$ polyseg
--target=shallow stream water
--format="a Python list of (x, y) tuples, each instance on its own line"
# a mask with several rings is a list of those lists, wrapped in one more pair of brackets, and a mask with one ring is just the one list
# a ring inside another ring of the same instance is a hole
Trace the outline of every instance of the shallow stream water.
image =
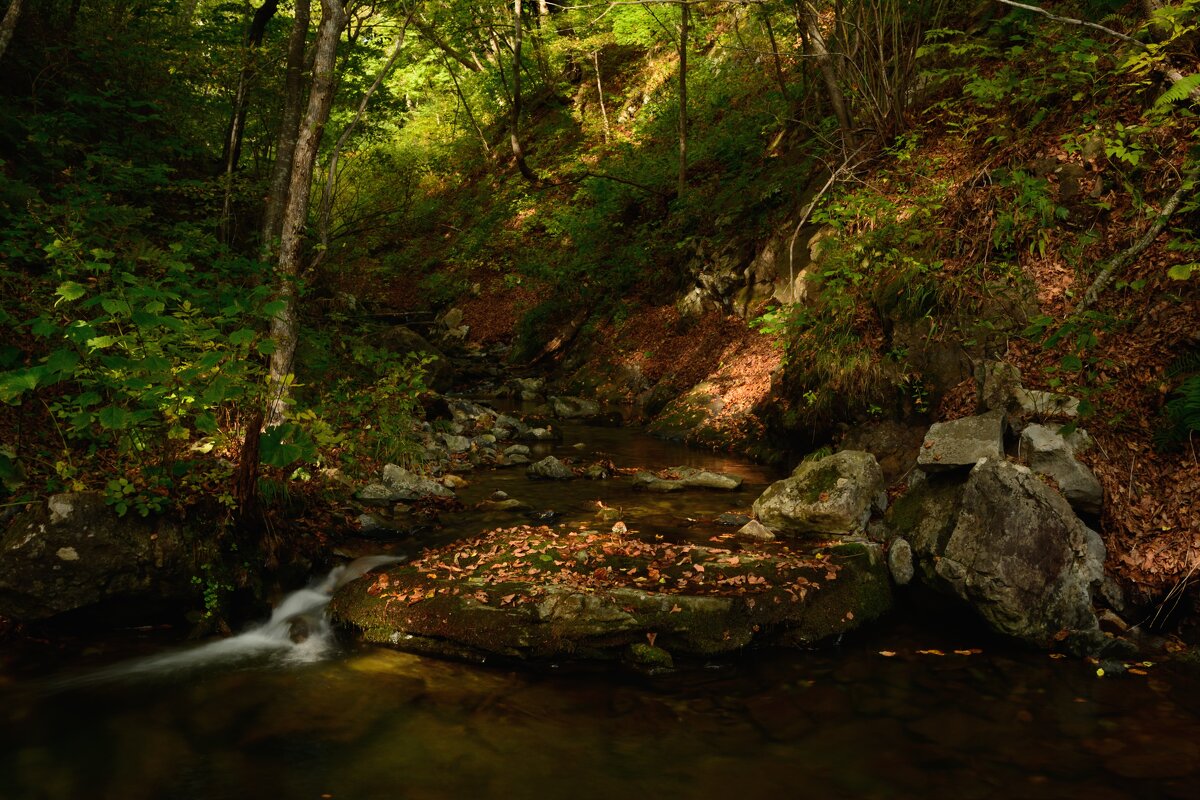
[[(812, 652), (758, 652), (651, 679), (551, 664), (535, 671), (458, 664), (332, 641), (320, 626), (319, 611), (332, 576), (286, 599), (314, 618), (309, 639), (296, 646), (287, 636), (283, 611), (235, 640), (117, 662), (110, 653), (0, 674), (0, 798), (7, 800), (318, 798), (802, 798), (1194, 798), (1200, 796), (1200, 679), (1180, 666), (1154, 664), (1141, 676), (1098, 677), (1095, 666), (1018, 649), (925, 613), (921, 624), (897, 616), (834, 646)], [(738, 493), (637, 494), (623, 482), (533, 483), (519, 470), (478, 472), (461, 495), (469, 506), (499, 488), (537, 508), (581, 519), (594, 515), (596, 500), (623, 509), (629, 526), (646, 534), (705, 540), (729, 530), (710, 521), (724, 511), (746, 509), (776, 473), (751, 463), (659, 442), (633, 429), (567, 427), (565, 441), (542, 450), (586, 461), (605, 456), (620, 466), (693, 466), (742, 474), (748, 485)], [(524, 520), (517, 515), (464, 512), (443, 517), (447, 527), (422, 539), (425, 545)], [(405, 557), (420, 549), (414, 543), (365, 545)]]

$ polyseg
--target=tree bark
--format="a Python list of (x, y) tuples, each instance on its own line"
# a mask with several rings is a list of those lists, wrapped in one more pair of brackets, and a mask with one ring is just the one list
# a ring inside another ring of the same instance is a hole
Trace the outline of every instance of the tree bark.
[(485, 156), (490, 156), (491, 148), (483, 131), (472, 111), (457, 76), (445, 54), (441, 53), (441, 58), (447, 72), (450, 76), (459, 100), (462, 104), (465, 113), (481, 143)]
[(269, 192), (266, 199), (261, 234), (260, 250), (263, 262), (273, 261), (278, 256), (278, 242), (281, 235), (284, 211), (303, 107), (305, 60), (305, 50), (311, 15), (311, 0), (296, 0), (295, 18), (292, 30), (289, 35), (283, 107)]
[(1, 60), (14, 34), (21, 12), (22, 0), (10, 0), (8, 8), (0, 24), (0, 58)]
[(285, 418), (298, 333), (297, 322), (297, 283), (300, 273), (303, 237), (309, 205), (312, 177), (319, 146), (329, 114), (335, 87), (336, 51), (341, 32), (348, 18), (340, 0), (321, 0), (322, 18), (318, 30), (312, 84), (292, 163), (287, 202), (284, 213), (278, 266), (276, 298), (283, 306), (271, 321), (270, 337), (274, 347), (268, 371), (268, 425), (278, 424)]
[(519, 128), (521, 108), (521, 63), (522, 41), (522, 0), (513, 0), (514, 29), (513, 50), (514, 56), (513, 95), (511, 107), (510, 137), (513, 154), (519, 171), (524, 178), (532, 183), (537, 183), (539, 178), (526, 162), (522, 145), (519, 136)]
[(690, 5), (685, 0), (680, 3), (681, 17), (678, 52), (679, 60), (678, 163), (678, 180), (677, 193), (680, 198), (685, 193), (687, 182), (687, 132), (688, 128), (687, 111), (687, 46), (690, 18)]

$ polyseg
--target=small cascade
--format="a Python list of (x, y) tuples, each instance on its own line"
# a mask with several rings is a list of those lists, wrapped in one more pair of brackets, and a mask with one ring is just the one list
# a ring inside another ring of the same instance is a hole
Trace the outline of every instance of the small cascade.
[(320, 661), (333, 648), (333, 631), (326, 614), (326, 609), (335, 590), (376, 568), (403, 560), (392, 556), (368, 556), (338, 566), (320, 580), (285, 596), (265, 623), (253, 626), (236, 636), (183, 650), (120, 663), (85, 675), (69, 678), (56, 684), (60, 688), (176, 673), (219, 664), (230, 664), (266, 658), (279, 665), (294, 665)]

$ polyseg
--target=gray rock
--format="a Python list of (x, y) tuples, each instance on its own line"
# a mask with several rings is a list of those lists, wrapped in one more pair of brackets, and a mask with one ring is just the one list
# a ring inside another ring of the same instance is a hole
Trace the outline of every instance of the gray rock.
[(736, 537), (743, 540), (757, 542), (768, 542), (773, 541), (777, 538), (772, 531), (756, 520), (751, 520), (736, 531)]
[[(1021, 438), (1021, 452), (1033, 470), (1054, 480), (1067, 500), (1077, 511), (1093, 515), (1100, 514), (1103, 498), (1103, 487), (1090, 469), (1075, 459), (1075, 449), (1069, 440), (1050, 427), (1032, 423), (1023, 430)], [(1081, 437), (1077, 441), (1087, 441)]]
[(601, 407), (597, 402), (577, 397), (552, 396), (547, 399), (547, 404), (552, 415), (560, 419), (572, 419), (598, 416), (601, 412)]
[(405, 469), (393, 464), (386, 464), (382, 471), (382, 484), (392, 492), (387, 499), (392, 501), (403, 500), (414, 500), (424, 496), (453, 497), (454, 493), (451, 489), (432, 480), (414, 474)]
[(912, 549), (907, 540), (898, 538), (892, 542), (888, 554), (888, 566), (893, 579), (896, 584), (902, 586), (908, 585), (914, 577), (915, 572)]
[(494, 447), (498, 441), (497, 437), (489, 433), (476, 436), (473, 441), (477, 446), (484, 447)]
[(1021, 388), (1021, 373), (1017, 367), (1002, 361), (984, 361), (977, 365), (975, 372), (978, 408), (982, 411), (1011, 411), (1016, 403), (1016, 394)]
[(441, 438), (447, 449), (452, 453), (467, 452), (471, 447), (471, 441), (466, 437), (461, 435), (447, 434), (442, 434)]
[(964, 418), (932, 425), (926, 437), (918, 457), (918, 466), (927, 471), (937, 471), (970, 468), (983, 459), (999, 459), (1003, 457), (1003, 439), (1006, 422), (1004, 411), (993, 411), (982, 415)]
[(508, 447), (503, 451), (505, 455), (509, 456), (518, 454), (528, 456), (531, 451), (529, 447), (521, 444), (515, 444)]
[(394, 490), (380, 483), (371, 483), (360, 489), (356, 495), (357, 499), (365, 503), (384, 506), (389, 505), (396, 500), (401, 498), (395, 496)]
[(526, 473), (529, 478), (552, 480), (568, 480), (575, 477), (574, 472), (554, 456), (547, 457), (527, 467)]
[(528, 456), (519, 453), (515, 453), (505, 457), (506, 463), (510, 465), (518, 465), (529, 464), (531, 460)]
[(772, 484), (753, 504), (754, 513), (763, 524), (779, 530), (796, 533), (849, 533), (863, 530), (874, 507), (880, 507), (885, 500), (882, 472), (872, 454), (856, 451), (842, 451), (825, 458), (801, 463), (789, 478)]
[(155, 517), (143, 518), (132, 512), (120, 518), (99, 493), (87, 492), (53, 495), (47, 504), (37, 503), (15, 517), (0, 535), (0, 616), (21, 621), (39, 620), (112, 601), (124, 602), (135, 608), (144, 601), (149, 607), (164, 600), (190, 601), (194, 594), (190, 578), (200, 572), (195, 551), (181, 528), (169, 520)]
[(1095, 543), (1063, 498), (1037, 479), (1028, 468), (1004, 461), (985, 460), (973, 469), (963, 491), (957, 522), (933, 568), (943, 587), (973, 606), (993, 630), (1047, 648), (1067, 633), (1068, 644), (1079, 650), (1094, 649), (1101, 635), (1091, 600), (1097, 576)]
[(528, 428), (520, 434), (519, 438), (526, 440), (539, 441), (552, 441), (555, 437), (553, 432), (545, 428), (537, 427), (539, 428)]
[(1078, 417), (1079, 399), (1065, 395), (1037, 390), (1029, 390), (1021, 388), (1015, 394), (1016, 401), (1021, 411), (1024, 415), (1041, 419), (1050, 418), (1063, 418), (1072, 419)]
[(648, 472), (638, 473), (634, 479), (634, 488), (655, 492), (665, 493), (690, 489), (708, 489), (726, 491), (736, 490), (742, 486), (743, 479), (739, 476), (717, 473), (688, 467), (676, 467), (669, 470), (680, 477), (666, 480)]
[(602, 464), (593, 464), (588, 466), (585, 470), (583, 477), (589, 480), (606, 480), (612, 477), (608, 468)]
[(721, 525), (741, 527), (752, 521), (751, 517), (747, 515), (731, 512), (726, 512), (716, 517), (714, 522)]

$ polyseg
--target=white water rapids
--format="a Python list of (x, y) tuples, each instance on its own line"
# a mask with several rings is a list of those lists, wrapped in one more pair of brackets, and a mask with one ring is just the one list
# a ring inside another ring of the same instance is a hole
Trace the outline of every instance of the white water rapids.
[(333, 631), (326, 614), (326, 609), (336, 589), (378, 567), (403, 560), (393, 556), (368, 556), (337, 566), (325, 577), (284, 597), (266, 622), (251, 627), (238, 635), (183, 650), (123, 662), (95, 671), (57, 681), (54, 686), (61, 689), (77, 686), (182, 672), (198, 668), (268, 658), (275, 664), (294, 665), (315, 662), (325, 657), (333, 647)]

